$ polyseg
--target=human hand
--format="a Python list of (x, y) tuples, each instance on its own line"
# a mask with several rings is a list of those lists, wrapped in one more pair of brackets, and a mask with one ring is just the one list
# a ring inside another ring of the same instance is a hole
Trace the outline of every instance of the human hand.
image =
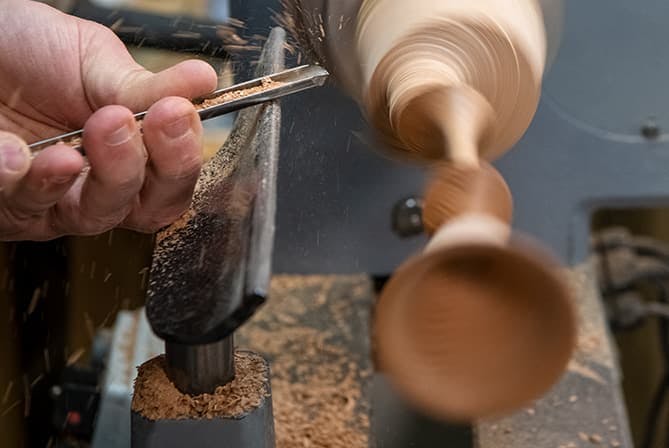
[[(194, 107), (187, 99), (205, 95), (216, 88), (217, 77), (213, 68), (201, 61), (187, 61), (156, 74), (146, 71), (133, 60), (122, 43), (109, 29), (97, 24), (66, 15), (43, 4), (27, 0), (1, 0), (3, 12), (0, 16), (0, 29), (4, 33), (0, 43), (0, 240), (45, 240), (68, 234), (84, 235), (97, 234), (118, 226), (146, 232), (155, 231), (175, 220), (188, 206), (202, 163), (202, 126)], [(83, 157), (72, 148), (62, 143), (46, 148), (31, 161), (26, 141), (31, 142), (84, 127), (83, 142), (90, 167), (86, 167)], [(141, 131), (132, 113), (148, 109)]]

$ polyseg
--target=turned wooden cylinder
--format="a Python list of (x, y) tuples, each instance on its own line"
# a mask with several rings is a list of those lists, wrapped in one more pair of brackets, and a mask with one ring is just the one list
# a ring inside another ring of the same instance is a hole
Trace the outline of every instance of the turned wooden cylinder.
[[(446, 129), (446, 140), (457, 140), (458, 129), (473, 121), (480, 122), (479, 135), (474, 137), (479, 155), (491, 161), (512, 147), (527, 129), (538, 105), (546, 56), (546, 38), (541, 9), (536, 0), (418, 0), (414, 1), (378, 0), (364, 0), (359, 10), (357, 34), (357, 52), (363, 72), (363, 102), (370, 120), (392, 147), (423, 160), (450, 159), (457, 146), (448, 143), (444, 154), (434, 151), (434, 146), (421, 144), (423, 128), (418, 128), (402, 117), (408, 107), (416, 112), (413, 102), (424, 96), (437, 96), (425, 118), (431, 126), (443, 128), (453, 121), (458, 122)], [(457, 98), (458, 108), (453, 109), (451, 95), (470, 98), (470, 105)]]
[(480, 169), (463, 169), (449, 165), (439, 168), (425, 198), (426, 223), (433, 236), (425, 251), (402, 265), (383, 290), (376, 309), (374, 330), (378, 359), (382, 370), (404, 398), (423, 412), (439, 419), (469, 421), (515, 411), (545, 393), (559, 378), (567, 364), (575, 344), (576, 322), (568, 291), (553, 260), (533, 243), (517, 241), (510, 236), (511, 196), (502, 177), (491, 166), (484, 164)]
[[(454, 160), (453, 153), (476, 150), (466, 158), (471, 160), (480, 156), (488, 160), (496, 158), (512, 147), (527, 129), (537, 108), (547, 56), (546, 28), (551, 28), (553, 44), (559, 41), (561, 0), (291, 0), (286, 2), (286, 22), (300, 41), (305, 52), (325, 65), (352, 96), (358, 100), (368, 119), (396, 156), (423, 161)], [(445, 145), (436, 144), (437, 140), (446, 141)], [(466, 150), (460, 143), (467, 139)], [(545, 24), (544, 10), (549, 14)]]

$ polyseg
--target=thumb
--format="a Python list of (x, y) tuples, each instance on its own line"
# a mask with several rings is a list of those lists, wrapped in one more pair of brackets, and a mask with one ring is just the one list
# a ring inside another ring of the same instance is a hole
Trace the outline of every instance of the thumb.
[(215, 71), (207, 62), (196, 60), (187, 60), (157, 73), (153, 73), (142, 68), (133, 70), (126, 75), (117, 92), (117, 103), (137, 112), (148, 109), (152, 104), (163, 98), (171, 96), (177, 96), (191, 99), (206, 95), (215, 89), (217, 85), (217, 76)]
[(0, 190), (4, 191), (11, 190), (26, 174), (30, 168), (31, 154), (26, 142), (17, 136), (11, 133), (0, 131)]
[(108, 105), (122, 105), (136, 112), (146, 110), (153, 104), (164, 97), (177, 96), (191, 99), (208, 94), (216, 88), (218, 78), (215, 70), (208, 63), (198, 60), (187, 60), (157, 73), (153, 73), (145, 69), (134, 60), (124, 45), (112, 31), (99, 25), (80, 20), (80, 28), (85, 36), (86, 47), (82, 54), (82, 69), (83, 79), (89, 101), (95, 110)]

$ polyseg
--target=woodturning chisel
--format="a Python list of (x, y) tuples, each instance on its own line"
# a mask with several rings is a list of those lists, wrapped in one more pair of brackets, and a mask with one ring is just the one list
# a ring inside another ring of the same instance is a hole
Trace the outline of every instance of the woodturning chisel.
[[(193, 101), (202, 120), (206, 120), (270, 101), (279, 99), (285, 96), (323, 85), (329, 75), (328, 71), (318, 65), (303, 65), (269, 75), (217, 90), (207, 96)], [(83, 129), (74, 131), (32, 143), (29, 147), (33, 156), (47, 147), (61, 142), (72, 145), (76, 150), (85, 155), (84, 149), (82, 145)], [(135, 117), (139, 122), (143, 119), (147, 112), (135, 113)]]

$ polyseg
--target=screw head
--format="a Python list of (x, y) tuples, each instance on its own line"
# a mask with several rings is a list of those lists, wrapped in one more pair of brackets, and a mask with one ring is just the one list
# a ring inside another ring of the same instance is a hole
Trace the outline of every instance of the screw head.
[(649, 140), (655, 140), (661, 135), (661, 131), (657, 123), (653, 120), (650, 120), (644, 124), (641, 128), (641, 135), (645, 138)]
[(412, 196), (399, 200), (394, 206), (392, 212), (392, 229), (395, 234), (402, 238), (406, 238), (419, 235), (423, 233), (422, 208), (422, 200), (416, 198)]
[(52, 399), (57, 399), (61, 396), (63, 391), (62, 390), (61, 386), (57, 385), (53, 385), (49, 390), (49, 394)]

